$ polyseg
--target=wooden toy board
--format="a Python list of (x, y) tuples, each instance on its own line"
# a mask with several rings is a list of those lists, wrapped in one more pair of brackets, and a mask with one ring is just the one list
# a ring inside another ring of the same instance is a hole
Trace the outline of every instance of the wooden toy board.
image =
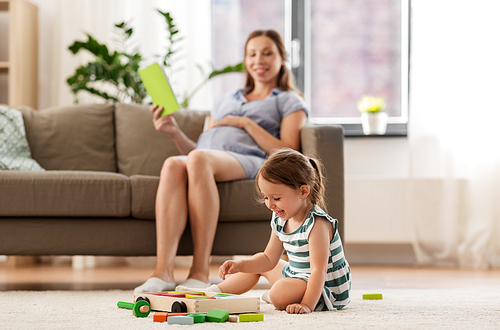
[(209, 292), (192, 291), (188, 292), (174, 292), (170, 291), (168, 292), (136, 293), (134, 295), (134, 301), (139, 297), (143, 296), (148, 298), (150, 302), (152, 310), (157, 311), (170, 312), (173, 303), (177, 301), (181, 301), (185, 303), (187, 308), (187, 312), (208, 312), (214, 308), (226, 310), (230, 313), (254, 313), (260, 311), (260, 297), (250, 297), (238, 295), (230, 295), (223, 297), (213, 297), (218, 295), (217, 293)]

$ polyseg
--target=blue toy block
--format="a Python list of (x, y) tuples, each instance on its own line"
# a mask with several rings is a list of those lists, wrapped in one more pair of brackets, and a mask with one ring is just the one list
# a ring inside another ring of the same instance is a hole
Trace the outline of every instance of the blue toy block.
[(189, 324), (194, 324), (194, 318), (190, 316), (171, 316), (167, 318), (167, 323), (170, 324), (186, 324), (191, 325)]

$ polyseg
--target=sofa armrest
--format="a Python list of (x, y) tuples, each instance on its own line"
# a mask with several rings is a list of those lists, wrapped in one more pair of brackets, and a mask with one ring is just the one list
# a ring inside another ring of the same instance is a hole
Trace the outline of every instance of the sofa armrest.
[(302, 129), (301, 134), (301, 143), (302, 153), (310, 157), (318, 158), (324, 164), (326, 183), (325, 181), (327, 213), (338, 220), (338, 230), (340, 235), (344, 240), (344, 153), (343, 149), (344, 143), (344, 131), (342, 126), (336, 125), (319, 125), (317, 126), (308, 126)]

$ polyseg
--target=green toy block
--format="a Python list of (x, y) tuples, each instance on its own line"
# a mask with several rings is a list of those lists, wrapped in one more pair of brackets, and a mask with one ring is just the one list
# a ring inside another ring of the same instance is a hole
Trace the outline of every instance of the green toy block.
[(228, 319), (229, 315), (229, 311), (220, 309), (212, 308), (206, 315), (206, 321), (209, 322), (217, 322), (221, 323), (226, 321)]
[(167, 318), (167, 323), (170, 324), (194, 324), (194, 318), (190, 316), (172, 316)]
[(215, 295), (212, 297), (219, 298), (232, 297), (236, 296), (233, 294), (220, 293)]
[(382, 298), (382, 294), (377, 293), (375, 294), (363, 294), (363, 299), (366, 300), (381, 300)]
[(206, 313), (187, 313), (186, 316), (190, 316), (193, 317), (194, 321), (194, 323), (202, 323), (206, 322)]
[(239, 321), (242, 322), (249, 322), (264, 321), (264, 315), (262, 314), (240, 314), (239, 317)]

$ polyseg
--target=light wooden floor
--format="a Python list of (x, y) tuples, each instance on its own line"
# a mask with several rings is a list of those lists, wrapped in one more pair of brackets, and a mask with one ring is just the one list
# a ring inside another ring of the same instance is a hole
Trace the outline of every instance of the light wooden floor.
[[(116, 266), (100, 266), (93, 269), (75, 270), (68, 264), (50, 265), (46, 263), (16, 268), (11, 268), (0, 265), (0, 291), (13, 290), (79, 290), (132, 289), (149, 277), (153, 270), (150, 266), (145, 267), (120, 265)], [(353, 289), (390, 288), (453, 288), (457, 287), (472, 288), (488, 287), (494, 290), (500, 290), (500, 270), (463, 270), (451, 268), (435, 268), (351, 265)], [(181, 283), (187, 275), (188, 269), (184, 267), (178, 267), (175, 272), (176, 282)], [(214, 264), (211, 268), (211, 281), (215, 283), (221, 281), (217, 276), (218, 265)], [(258, 286), (262, 289), (267, 288), (268, 284), (263, 281)]]

